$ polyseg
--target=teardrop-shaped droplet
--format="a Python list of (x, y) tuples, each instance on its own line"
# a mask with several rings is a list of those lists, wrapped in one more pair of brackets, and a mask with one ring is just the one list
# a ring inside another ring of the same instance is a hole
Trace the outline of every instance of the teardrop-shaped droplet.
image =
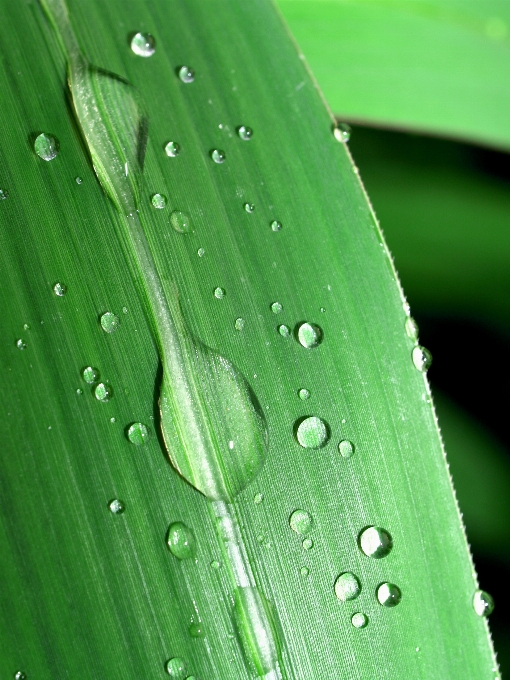
[(238, 136), (244, 141), (248, 141), (252, 138), (253, 132), (253, 131), (250, 127), (243, 125), (237, 129)]
[(323, 331), (318, 325), (306, 322), (299, 325), (297, 332), (297, 337), (301, 345), (306, 348), (316, 348), (323, 342)]
[(158, 209), (162, 209), (166, 207), (167, 201), (167, 199), (165, 195), (159, 193), (155, 193), (151, 198), (151, 202), (154, 208)]
[(195, 78), (195, 71), (191, 67), (187, 66), (182, 66), (178, 71), (178, 75), (180, 80), (184, 83), (188, 84), (193, 82)]
[(407, 317), (405, 323), (405, 329), (408, 337), (414, 341), (417, 341), (419, 332), (419, 329), (417, 324), (413, 317)]
[(173, 555), (180, 560), (191, 559), (195, 554), (195, 540), (194, 535), (191, 529), (181, 522), (174, 522), (169, 526), (167, 541), (168, 546)]
[(494, 601), (491, 595), (485, 591), (481, 590), (477, 590), (474, 595), (473, 600), (473, 607), (477, 615), (484, 617), (488, 617), (492, 612), (494, 608)]
[(133, 37), (130, 44), (133, 52), (138, 56), (145, 57), (149, 57), (153, 55), (156, 49), (156, 45), (154, 37), (149, 33), (145, 33), (137, 32)]
[(326, 423), (318, 417), (313, 416), (312, 416), (299, 420), (295, 429), (296, 437), (299, 443), (303, 448), (312, 449), (318, 449), (324, 446), (329, 439), (329, 429)]
[(165, 152), (168, 157), (172, 157), (173, 158), (179, 155), (180, 151), (180, 146), (177, 142), (171, 141), (165, 145)]
[(224, 151), (219, 149), (213, 149), (211, 153), (211, 157), (214, 162), (218, 164), (223, 164), (226, 159), (226, 155)]
[(291, 515), (289, 519), (289, 524), (291, 529), (295, 532), (301, 535), (305, 535), (309, 533), (312, 529), (313, 525), (313, 518), (308, 512), (304, 510), (299, 509), (294, 511)]
[(351, 441), (344, 440), (339, 443), (338, 448), (341, 455), (345, 458), (350, 458), (354, 454), (355, 448)]
[(39, 157), (46, 161), (51, 161), (59, 154), (59, 143), (56, 137), (46, 133), (42, 133), (37, 136), (34, 142), (34, 149)]
[(345, 123), (337, 122), (333, 128), (333, 133), (336, 140), (340, 142), (345, 143), (349, 141), (351, 134), (351, 127)]
[(385, 557), (391, 552), (393, 545), (393, 540), (389, 533), (384, 529), (375, 526), (371, 526), (363, 530), (359, 537), (359, 545), (364, 554), (377, 559)]
[(334, 589), (336, 597), (343, 602), (353, 600), (359, 596), (361, 592), (361, 585), (358, 578), (351, 572), (344, 572), (335, 581)]
[(426, 348), (421, 346), (418, 346), (413, 349), (412, 354), (412, 359), (415, 366), (418, 370), (422, 372), (426, 372), (430, 368), (432, 361), (432, 355)]
[(88, 366), (82, 370), (82, 376), (85, 382), (89, 384), (93, 384), (99, 380), (100, 375), (98, 369), (91, 366)]
[(178, 680), (183, 680), (186, 672), (186, 668), (184, 660), (180, 657), (172, 657), (166, 664), (166, 670), (169, 675), (174, 678)]
[(138, 446), (144, 444), (149, 438), (149, 431), (146, 425), (140, 422), (135, 422), (130, 425), (127, 430), (127, 436), (130, 442)]
[(107, 333), (112, 333), (118, 329), (120, 325), (120, 321), (119, 317), (112, 312), (106, 312), (101, 315), (100, 319), (100, 323), (103, 330)]
[(394, 584), (386, 582), (380, 585), (377, 590), (377, 598), (380, 604), (386, 607), (391, 608), (398, 605), (402, 598), (402, 594), (400, 589)]
[(170, 223), (174, 230), (180, 233), (190, 233), (192, 230), (190, 217), (185, 213), (181, 211), (176, 210), (171, 213), (170, 218)]
[(111, 398), (113, 394), (113, 390), (111, 386), (107, 383), (100, 383), (95, 387), (94, 394), (97, 400), (101, 402), (108, 402)]
[(63, 284), (59, 282), (58, 282), (53, 286), (53, 290), (55, 294), (59, 297), (63, 297), (66, 293), (67, 291), (67, 287)]
[(359, 612), (352, 615), (351, 620), (352, 625), (356, 628), (359, 629), (366, 627), (368, 623), (368, 617), (363, 613)]

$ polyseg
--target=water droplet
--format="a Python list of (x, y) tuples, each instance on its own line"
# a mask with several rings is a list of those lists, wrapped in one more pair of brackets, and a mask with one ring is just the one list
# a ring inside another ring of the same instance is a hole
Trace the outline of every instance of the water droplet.
[(301, 388), (298, 392), (298, 395), (301, 400), (306, 400), (310, 398), (310, 392), (309, 390), (305, 388)]
[(174, 230), (180, 233), (190, 233), (192, 230), (191, 225), (191, 221), (188, 215), (181, 211), (176, 210), (171, 213), (170, 218), (170, 223)]
[(122, 311), (123, 311), (124, 314), (128, 314), (128, 309), (127, 307), (123, 307)]
[(351, 622), (354, 627), (358, 629), (366, 627), (368, 623), (368, 617), (363, 613), (359, 612), (354, 614), (351, 618)]
[(264, 497), (262, 493), (258, 492), (259, 493), (256, 493), (253, 500), (254, 500), (254, 503), (258, 505), (259, 504), (263, 502)]
[(214, 149), (211, 153), (211, 157), (214, 162), (218, 164), (222, 164), (226, 159), (226, 155), (224, 151), (218, 149)]
[(281, 336), (286, 338), (290, 336), (290, 328), (287, 326), (283, 324), (279, 326), (278, 327), (278, 331)]
[(300, 570), (300, 575), (303, 577), (308, 577), (310, 572), (308, 568), (306, 567), (302, 567)]
[(8, 195), (8, 193), (6, 190), (0, 189), (0, 200), (3, 200), (7, 199)]
[(190, 83), (194, 81), (195, 77), (195, 71), (190, 67), (186, 66), (182, 66), (178, 71), (178, 75), (180, 79), (183, 83)]
[(276, 220), (273, 220), (270, 225), (273, 232), (277, 232), (281, 231), (282, 227), (282, 223)]
[(94, 384), (99, 378), (99, 373), (98, 369), (91, 367), (93, 366), (88, 366), (82, 370), (82, 376), (85, 382), (89, 384)]
[(174, 556), (181, 560), (193, 558), (195, 551), (195, 539), (192, 530), (183, 523), (181, 522), (174, 522), (169, 527), (167, 539), (167, 543), (170, 550)]
[(243, 125), (237, 129), (238, 136), (244, 141), (248, 141), (252, 138), (253, 132), (253, 131), (250, 127)]
[(261, 544), (265, 542), (266, 538), (264, 534), (261, 534), (257, 535), (256, 539), (259, 544)]
[(122, 514), (125, 510), (125, 505), (122, 501), (118, 499), (113, 499), (109, 504), (109, 510), (114, 514)]
[(27, 346), (27, 345), (21, 338), (16, 341), (16, 347), (20, 350), (25, 350)]
[(345, 143), (349, 141), (351, 134), (351, 128), (348, 124), (344, 123), (337, 122), (333, 128), (333, 133), (336, 140), (340, 142)]
[(389, 583), (383, 583), (378, 587), (377, 592), (377, 598), (380, 604), (386, 607), (390, 608), (395, 606), (399, 604), (402, 598), (402, 594), (400, 590), (396, 585)]
[(425, 348), (421, 346), (418, 346), (413, 349), (412, 354), (412, 359), (415, 366), (419, 371), (423, 372), (427, 371), (430, 367), (432, 362), (432, 356), (430, 352)]
[(26, 331), (30, 330), (30, 325), (27, 323), (26, 322), (23, 326), (23, 329)]
[(185, 680), (196, 680), (196, 677), (194, 676), (186, 676)]
[(53, 290), (56, 296), (63, 297), (66, 293), (67, 291), (67, 287), (63, 284), (59, 282), (58, 282), (53, 286)]
[(115, 417), (111, 417), (110, 419), (110, 423), (114, 423), (116, 422), (116, 418)]
[(170, 141), (165, 145), (164, 149), (167, 156), (172, 158), (178, 156), (180, 152), (180, 145), (176, 142)]
[(391, 552), (393, 545), (393, 541), (391, 535), (384, 529), (375, 526), (371, 526), (363, 530), (359, 537), (359, 545), (364, 554), (377, 559), (385, 557)]
[(76, 183), (79, 185), (83, 184), (82, 183), (82, 178), (78, 176), (75, 179)]
[(112, 396), (113, 392), (112, 388), (109, 384), (105, 383), (100, 383), (95, 387), (94, 394), (97, 400), (103, 402), (108, 402)]
[(301, 345), (306, 348), (316, 348), (323, 342), (323, 331), (318, 325), (306, 322), (300, 325), (297, 333), (298, 339)]
[(200, 622), (198, 623), (191, 623), (191, 624), (188, 629), (190, 636), (194, 638), (201, 638), (205, 637), (205, 629), (202, 623)]
[(214, 291), (214, 296), (218, 299), (223, 299), (226, 293), (224, 289), (220, 287), (216, 287)]
[(250, 214), (254, 212), (255, 208), (255, 205), (251, 203), (245, 203), (243, 206), (245, 211)]
[(216, 560), (213, 560), (210, 564), (211, 568), (217, 570), (220, 568), (220, 562)]
[(235, 324), (234, 325), (236, 330), (241, 331), (244, 329), (245, 325), (245, 320), (242, 318), (240, 317), (235, 320)]
[(316, 449), (323, 447), (329, 439), (329, 429), (325, 422), (316, 416), (310, 416), (298, 421), (296, 429), (296, 436), (299, 443), (303, 448)]
[(482, 590), (477, 590), (474, 595), (473, 600), (473, 606), (476, 614), (482, 617), (488, 617), (492, 612), (494, 608), (494, 601), (491, 595), (486, 592)]
[(417, 324), (413, 317), (407, 317), (405, 323), (405, 329), (408, 337), (417, 342), (418, 337), (419, 329)]
[(59, 149), (59, 142), (55, 137), (49, 134), (43, 133), (38, 135), (34, 143), (34, 149), (39, 157), (46, 161), (50, 161), (58, 155)]
[(311, 538), (307, 538), (303, 540), (302, 545), (303, 549), (306, 550), (310, 550), (313, 546), (314, 544), (312, 539)]
[(199, 248), (197, 252), (197, 253), (199, 257), (203, 257), (205, 254), (205, 249), (203, 248)]
[(184, 660), (180, 657), (173, 657), (167, 662), (166, 667), (167, 673), (171, 676), (180, 680), (184, 677), (186, 670), (185, 664)]
[(306, 511), (300, 509), (296, 509), (291, 515), (289, 519), (289, 524), (291, 529), (295, 532), (301, 535), (305, 535), (309, 533), (313, 526), (313, 519), (311, 515)]
[(148, 440), (149, 436), (149, 431), (146, 425), (140, 422), (135, 422), (130, 425), (127, 430), (127, 436), (130, 442), (136, 445), (142, 445)]
[(156, 45), (154, 37), (149, 33), (145, 33), (137, 32), (133, 37), (131, 41), (131, 48), (134, 53), (139, 56), (144, 57), (149, 57), (153, 55), (156, 49)]
[(320, 311), (321, 313), (325, 313), (326, 311), (325, 307), (320, 307)]
[(76, 394), (78, 395), (82, 395), (83, 394), (83, 390), (81, 388), (77, 388), (76, 390)]
[(120, 320), (118, 316), (111, 312), (105, 312), (100, 318), (100, 323), (104, 331), (108, 333), (112, 333), (118, 329), (120, 325)]
[(270, 307), (271, 311), (275, 314), (278, 314), (282, 312), (283, 308), (282, 304), (280, 302), (276, 301), (270, 305)]
[(167, 198), (163, 194), (155, 193), (151, 198), (151, 202), (154, 208), (159, 209), (164, 209), (167, 203)]
[(15, 680), (26, 680), (27, 677), (25, 673), (21, 671), (17, 671), (14, 676)]
[(351, 441), (346, 440), (342, 440), (338, 445), (338, 449), (341, 455), (345, 458), (350, 458), (354, 454), (355, 448)]
[(334, 586), (334, 589), (336, 597), (343, 602), (352, 600), (358, 597), (361, 592), (361, 585), (357, 577), (352, 572), (343, 572), (337, 579)]

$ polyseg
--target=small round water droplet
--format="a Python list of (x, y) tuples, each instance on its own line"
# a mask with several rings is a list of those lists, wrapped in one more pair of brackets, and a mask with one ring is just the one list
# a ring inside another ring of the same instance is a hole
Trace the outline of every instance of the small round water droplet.
[(211, 157), (214, 162), (218, 164), (223, 164), (226, 159), (226, 155), (224, 151), (218, 149), (214, 149), (211, 153)]
[(205, 629), (202, 623), (200, 622), (198, 623), (193, 623), (189, 626), (188, 630), (191, 637), (196, 638), (201, 638), (205, 637)]
[(134, 53), (138, 56), (145, 57), (149, 57), (153, 55), (155, 51), (156, 45), (154, 37), (149, 33), (145, 33), (137, 32), (133, 37), (131, 41), (131, 48)]
[(135, 422), (130, 425), (127, 430), (127, 436), (130, 442), (136, 445), (141, 445), (145, 443), (149, 438), (149, 431), (146, 425), (140, 422)]
[(311, 515), (306, 511), (300, 509), (296, 509), (291, 515), (289, 519), (289, 524), (291, 529), (295, 532), (299, 534), (304, 535), (308, 534), (311, 530), (313, 526), (313, 519)]
[(27, 323), (26, 322), (23, 326), (23, 329), (26, 331), (30, 330), (30, 325)]
[(122, 311), (123, 311), (124, 314), (128, 314), (128, 309), (127, 307), (123, 307)]
[(181, 211), (176, 210), (171, 213), (170, 218), (170, 223), (174, 230), (180, 233), (190, 233), (192, 230), (191, 225), (191, 221), (188, 215)]
[(2, 189), (0, 189), (0, 200), (4, 200), (7, 199), (8, 195), (8, 193), (6, 190)]
[(307, 538), (303, 540), (302, 545), (303, 549), (305, 550), (309, 550), (314, 546), (313, 541), (311, 538)]
[(53, 286), (53, 290), (56, 296), (63, 297), (66, 293), (67, 291), (67, 287), (63, 284), (59, 282), (58, 282)]
[(391, 583), (383, 583), (378, 587), (377, 592), (377, 598), (380, 604), (386, 607), (390, 608), (395, 606), (399, 604), (402, 598), (402, 594), (399, 588), (395, 585)]
[(354, 454), (355, 448), (351, 441), (346, 440), (342, 440), (338, 445), (338, 449), (341, 455), (345, 458), (350, 458)]
[(290, 336), (290, 328), (287, 326), (283, 324), (279, 326), (278, 327), (278, 331), (281, 336), (286, 338)]
[(77, 388), (76, 390), (76, 394), (79, 395), (83, 395), (83, 390), (81, 388)]
[(184, 677), (186, 670), (185, 664), (184, 660), (180, 657), (173, 657), (167, 662), (166, 666), (166, 670), (169, 675), (180, 680)]
[(234, 325), (236, 330), (241, 331), (244, 329), (245, 325), (245, 320), (242, 318), (240, 317), (235, 320), (235, 324)]
[(336, 597), (343, 602), (352, 600), (358, 597), (361, 592), (361, 585), (357, 577), (352, 572), (343, 572), (337, 579), (334, 586), (334, 589)]
[(165, 145), (164, 149), (167, 156), (172, 158), (178, 156), (180, 152), (180, 146), (177, 142), (171, 141)]
[(76, 183), (79, 185), (83, 184), (82, 183), (82, 178), (78, 176), (75, 179)]
[(14, 676), (14, 679), (17, 680), (26, 680), (27, 677), (25, 673), (21, 671), (17, 671)]
[(108, 333), (112, 333), (118, 329), (120, 325), (120, 320), (118, 316), (111, 312), (105, 312), (100, 318), (100, 323), (104, 331)]
[(385, 557), (391, 552), (393, 545), (393, 541), (391, 535), (384, 529), (376, 526), (372, 526), (363, 530), (359, 537), (359, 545), (364, 554), (377, 559)]
[(282, 223), (276, 220), (273, 220), (270, 225), (273, 232), (277, 232), (281, 231), (282, 227)]
[(195, 71), (191, 67), (187, 66), (182, 66), (178, 71), (178, 75), (180, 79), (183, 83), (190, 83), (194, 81), (195, 77)]
[(265, 535), (263, 534), (258, 534), (256, 538), (257, 542), (260, 544), (264, 543), (264, 542), (266, 539)]
[(82, 376), (86, 383), (90, 384), (94, 384), (99, 378), (99, 371), (91, 366), (88, 366), (82, 370)]
[(358, 629), (366, 627), (368, 623), (368, 617), (363, 613), (359, 612), (354, 614), (351, 618), (351, 622), (354, 627)]
[(205, 254), (205, 249), (203, 248), (199, 248), (197, 252), (197, 253), (199, 257), (203, 257)]
[(301, 388), (298, 392), (298, 395), (301, 400), (306, 400), (310, 398), (310, 392), (309, 390), (305, 388)]
[(238, 136), (244, 141), (248, 141), (252, 138), (253, 132), (253, 131), (250, 127), (243, 125), (237, 129)]
[(303, 448), (316, 449), (323, 447), (329, 439), (329, 429), (325, 422), (316, 416), (309, 416), (298, 422), (296, 429), (296, 436), (299, 443)]
[(282, 312), (283, 308), (282, 304), (280, 302), (276, 301), (270, 305), (270, 307), (271, 311), (275, 314), (278, 314)]
[(340, 142), (345, 143), (349, 141), (351, 134), (351, 128), (348, 124), (344, 123), (337, 123), (333, 128), (333, 133), (336, 140)]
[(109, 510), (114, 514), (122, 514), (125, 510), (125, 506), (123, 502), (121, 500), (117, 499), (113, 499), (109, 504)]
[(425, 348), (421, 346), (418, 346), (413, 349), (412, 354), (412, 360), (415, 366), (418, 370), (422, 372), (426, 372), (430, 368), (432, 361), (432, 356), (430, 352)]
[(255, 205), (251, 203), (245, 203), (244, 206), (243, 205), (245, 211), (250, 214), (254, 212), (255, 208)]
[(303, 577), (308, 577), (310, 572), (308, 568), (306, 567), (302, 567), (300, 570), (300, 575)]
[(325, 307), (320, 307), (320, 311), (321, 313), (325, 313), (326, 311)]
[(407, 317), (405, 323), (405, 329), (408, 337), (417, 342), (419, 330), (416, 322), (413, 317)]
[(183, 523), (181, 522), (175, 522), (170, 525), (168, 532), (167, 543), (169, 548), (173, 555), (180, 560), (190, 559), (195, 555), (195, 539), (192, 530)]
[(154, 208), (159, 209), (164, 209), (167, 203), (167, 199), (165, 195), (159, 193), (155, 193), (151, 198), (151, 202)]
[(323, 331), (318, 325), (306, 322), (299, 326), (297, 333), (298, 340), (303, 347), (308, 348), (316, 348), (323, 342)]
[(478, 616), (484, 617), (488, 617), (492, 612), (494, 608), (494, 601), (491, 595), (486, 592), (482, 590), (477, 590), (474, 595), (473, 600), (473, 606), (475, 611)]
[(59, 142), (55, 137), (49, 134), (43, 133), (38, 135), (34, 143), (34, 149), (39, 157), (46, 161), (50, 161), (58, 155), (59, 151)]
[(220, 562), (216, 560), (213, 560), (210, 564), (211, 568), (215, 570), (218, 570), (220, 567)]
[(95, 387), (94, 394), (97, 400), (103, 402), (108, 402), (112, 396), (113, 392), (112, 388), (109, 384), (105, 383), (100, 383)]
[(27, 346), (27, 345), (22, 338), (21, 340), (21, 338), (16, 341), (16, 347), (20, 350), (25, 350)]
[(254, 503), (258, 505), (259, 504), (263, 502), (264, 497), (262, 493), (258, 492), (259, 493), (256, 493), (253, 500), (254, 500)]
[(224, 289), (220, 287), (216, 287), (214, 291), (214, 296), (218, 299), (223, 299), (226, 293)]
[(115, 417), (111, 417), (110, 419), (110, 423), (114, 423), (116, 422), (116, 418)]

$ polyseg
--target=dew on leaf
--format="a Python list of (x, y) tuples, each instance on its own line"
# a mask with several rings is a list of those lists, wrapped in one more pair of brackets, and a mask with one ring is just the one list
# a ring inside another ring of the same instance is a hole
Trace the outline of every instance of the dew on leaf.
[(311, 530), (313, 526), (313, 519), (311, 515), (305, 510), (297, 509), (291, 515), (289, 519), (289, 524), (291, 529), (295, 532), (299, 534), (304, 535), (308, 534)]
[(282, 223), (276, 220), (273, 220), (270, 225), (273, 232), (277, 232), (281, 231), (282, 227)]
[(165, 145), (164, 149), (167, 156), (173, 158), (179, 155), (180, 151), (180, 146), (177, 142), (171, 141)]
[(297, 337), (300, 344), (304, 347), (309, 349), (318, 347), (323, 342), (323, 331), (318, 325), (306, 322), (301, 324), (300, 324), (297, 330)]
[(138, 446), (144, 444), (148, 440), (149, 436), (149, 431), (146, 425), (140, 422), (135, 422), (130, 425), (127, 430), (127, 436), (130, 442)]
[(67, 290), (67, 286), (59, 282), (58, 282), (54, 284), (53, 289), (54, 292), (56, 296), (62, 297), (66, 294)]
[(167, 201), (167, 199), (165, 195), (159, 193), (155, 193), (151, 198), (151, 202), (154, 208), (158, 209), (162, 209), (166, 207)]
[(121, 500), (117, 499), (113, 499), (109, 504), (109, 509), (112, 514), (122, 514), (125, 510), (125, 506), (123, 502)]
[(195, 71), (191, 67), (183, 65), (185, 66), (180, 67), (178, 71), (178, 75), (180, 80), (184, 83), (188, 84), (193, 82), (195, 78)]
[(211, 151), (211, 157), (214, 162), (218, 164), (223, 164), (226, 159), (226, 155), (224, 151), (219, 149), (215, 149)]
[(343, 602), (352, 600), (358, 597), (361, 592), (361, 585), (357, 577), (351, 572), (343, 572), (335, 581), (334, 589), (336, 597)]
[(473, 607), (477, 615), (483, 617), (488, 617), (492, 612), (494, 608), (494, 600), (490, 594), (482, 590), (477, 590), (473, 598)]
[(170, 218), (170, 223), (174, 230), (180, 233), (189, 233), (192, 231), (191, 226), (191, 220), (187, 214), (178, 210), (176, 210), (171, 213)]
[(36, 137), (34, 144), (34, 149), (39, 157), (46, 161), (51, 161), (59, 154), (59, 143), (55, 136), (45, 133), (41, 133)]
[(248, 141), (252, 138), (253, 132), (253, 131), (250, 127), (243, 125), (237, 129), (237, 133), (240, 138), (244, 141)]
[(181, 522), (173, 522), (169, 528), (167, 538), (167, 544), (172, 554), (180, 560), (190, 559), (195, 555), (195, 539), (192, 530), (185, 524)]
[(380, 585), (377, 589), (377, 598), (380, 604), (388, 608), (396, 607), (400, 602), (402, 598), (402, 594), (400, 589), (394, 584), (387, 582)]
[(425, 348), (421, 346), (418, 346), (413, 349), (412, 354), (412, 359), (413, 363), (418, 370), (422, 372), (426, 372), (430, 368), (432, 361), (432, 356), (430, 352)]
[(111, 386), (107, 383), (101, 383), (96, 386), (94, 390), (94, 394), (97, 400), (101, 402), (108, 402), (113, 394), (113, 390)]
[(349, 458), (355, 453), (355, 448), (353, 444), (348, 440), (342, 440), (338, 445), (338, 449), (343, 458)]
[(120, 325), (120, 320), (118, 316), (111, 312), (106, 312), (101, 315), (100, 319), (100, 323), (103, 330), (108, 333), (112, 333), (118, 329)]
[(376, 526), (372, 526), (363, 530), (359, 537), (359, 544), (362, 551), (365, 555), (378, 559), (385, 557), (391, 552), (393, 545), (393, 541), (391, 535), (384, 529)]
[(351, 622), (354, 627), (358, 629), (366, 627), (368, 623), (368, 617), (363, 613), (360, 612), (353, 614), (351, 618)]
[(156, 47), (155, 38), (149, 33), (145, 33), (137, 32), (133, 37), (130, 44), (132, 51), (138, 56), (147, 58), (154, 54)]
[(336, 140), (340, 142), (345, 143), (349, 141), (351, 134), (351, 127), (345, 123), (337, 122), (333, 128), (333, 134)]
[(91, 366), (88, 366), (82, 370), (82, 376), (85, 382), (89, 384), (94, 384), (99, 378), (99, 370)]
[(318, 449), (324, 446), (329, 439), (329, 428), (323, 420), (315, 416), (309, 416), (299, 421), (295, 430), (297, 440), (303, 448), (312, 449)]

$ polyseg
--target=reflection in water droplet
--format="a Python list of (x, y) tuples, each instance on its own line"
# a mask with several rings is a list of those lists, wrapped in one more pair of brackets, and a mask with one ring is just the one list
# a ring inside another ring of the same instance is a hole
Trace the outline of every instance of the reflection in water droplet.
[(194, 81), (195, 77), (195, 71), (190, 67), (186, 66), (182, 66), (178, 71), (178, 75), (180, 79), (183, 83), (190, 83)]
[(301, 400), (305, 400), (309, 399), (310, 395), (310, 391), (309, 390), (305, 388), (301, 388), (298, 392), (298, 395)]
[(338, 449), (341, 455), (345, 458), (350, 458), (354, 454), (355, 448), (351, 441), (346, 440), (342, 440), (338, 445)]
[(113, 499), (109, 504), (109, 510), (114, 514), (122, 514), (125, 510), (125, 506), (124, 504), (121, 500), (117, 499)]
[(323, 340), (323, 331), (318, 325), (306, 322), (300, 325), (297, 333), (298, 339), (301, 345), (306, 348), (315, 348), (321, 344)]
[(219, 287), (216, 287), (214, 291), (214, 296), (218, 299), (223, 299), (226, 293), (226, 292), (223, 288)]
[(282, 227), (282, 223), (276, 220), (273, 220), (270, 225), (273, 232), (277, 232), (281, 231)]
[(276, 301), (277, 302), (273, 302), (270, 307), (272, 312), (275, 314), (278, 314), (282, 312), (283, 308), (282, 304), (281, 303)]
[(326, 311), (327, 310), (323, 307), (321, 307), (320, 310), (321, 313), (325, 313)]
[(303, 577), (308, 577), (310, 572), (308, 568), (306, 567), (302, 567), (300, 570), (300, 575)]
[(250, 214), (254, 212), (255, 208), (255, 205), (251, 203), (245, 203), (244, 206), (243, 205), (245, 211)]
[(316, 449), (323, 447), (327, 442), (329, 438), (329, 429), (325, 422), (316, 416), (309, 416), (298, 422), (296, 430), (296, 436), (299, 443), (303, 448)]
[(155, 51), (155, 40), (153, 36), (149, 33), (145, 33), (137, 32), (133, 37), (131, 41), (131, 48), (134, 53), (139, 56), (144, 57), (149, 57), (153, 55)]
[(363, 613), (359, 612), (352, 615), (351, 622), (354, 627), (358, 629), (366, 627), (368, 623), (368, 617)]
[(224, 151), (218, 149), (214, 149), (211, 153), (211, 157), (214, 162), (218, 164), (222, 164), (226, 159), (226, 155)]
[(278, 325), (278, 330), (279, 334), (283, 337), (289, 337), (290, 335), (290, 328), (287, 326), (283, 324), (279, 326)]
[(26, 680), (27, 677), (25, 673), (21, 671), (17, 671), (14, 676), (14, 679), (17, 680)]
[(82, 178), (78, 176), (75, 179), (76, 183), (79, 185), (83, 184), (82, 183)]
[(377, 598), (380, 604), (386, 607), (390, 608), (395, 606), (399, 604), (402, 598), (402, 594), (399, 588), (395, 585), (391, 583), (383, 583), (378, 587), (377, 592)]
[(25, 350), (27, 346), (27, 345), (21, 338), (16, 341), (16, 347), (20, 350)]
[(85, 381), (89, 384), (94, 384), (99, 378), (99, 371), (91, 366), (88, 366), (82, 370), (82, 376)]
[(181, 522), (174, 522), (169, 527), (167, 539), (167, 543), (170, 550), (174, 556), (181, 560), (189, 559), (193, 557), (195, 553), (195, 539), (192, 530), (183, 523)]
[(415, 366), (419, 371), (423, 372), (427, 371), (430, 367), (432, 362), (432, 356), (430, 352), (425, 348), (421, 346), (418, 346), (413, 349), (412, 355), (412, 359)]
[(162, 209), (166, 207), (167, 201), (167, 197), (159, 193), (155, 193), (151, 198), (151, 202), (154, 208), (158, 209)]
[(108, 402), (111, 397), (112, 397), (113, 393), (112, 387), (106, 383), (100, 383), (95, 387), (94, 394), (97, 400), (103, 402)]
[(6, 190), (0, 189), (0, 200), (3, 200), (7, 199), (8, 195), (8, 193)]
[(200, 622), (198, 623), (193, 623), (189, 626), (188, 630), (191, 637), (196, 638), (201, 638), (205, 637), (205, 629), (202, 623)]
[(407, 317), (405, 323), (405, 329), (408, 337), (417, 342), (419, 330), (416, 322), (413, 317)]
[(253, 130), (250, 127), (242, 125), (237, 130), (238, 135), (242, 140), (247, 141), (251, 139), (253, 134)]
[(197, 253), (199, 257), (203, 257), (205, 254), (205, 249), (203, 248), (199, 248), (197, 252)]
[(77, 388), (76, 390), (76, 394), (78, 395), (82, 395), (83, 394), (83, 390), (81, 388)]
[(393, 545), (393, 541), (391, 535), (384, 529), (375, 526), (371, 526), (363, 530), (359, 537), (359, 545), (364, 554), (377, 559), (385, 557), (391, 552)]
[(291, 515), (289, 519), (289, 524), (291, 529), (295, 532), (299, 534), (304, 535), (308, 534), (311, 530), (313, 526), (313, 519), (311, 515), (306, 511), (300, 509), (296, 509)]
[(142, 445), (148, 440), (149, 436), (149, 431), (146, 425), (140, 422), (136, 422), (131, 424), (127, 430), (127, 436), (130, 442), (136, 445)]
[(220, 567), (220, 562), (216, 560), (213, 560), (210, 564), (211, 568), (218, 570)]
[(235, 329), (239, 331), (241, 331), (244, 329), (245, 325), (245, 320), (242, 318), (240, 317), (235, 320)]
[(473, 606), (476, 614), (482, 617), (486, 617), (490, 615), (494, 608), (494, 601), (491, 595), (486, 592), (482, 590), (477, 590), (473, 598)]
[(333, 128), (333, 133), (336, 140), (340, 142), (345, 143), (349, 141), (351, 134), (351, 128), (348, 124), (344, 123), (336, 123)]
[(165, 145), (164, 149), (167, 156), (172, 158), (178, 156), (180, 152), (180, 145), (176, 142), (170, 141)]
[(120, 320), (118, 316), (111, 312), (106, 312), (101, 316), (100, 321), (101, 325), (104, 331), (108, 333), (112, 333), (118, 329), (120, 325)]
[(336, 597), (343, 602), (352, 600), (358, 597), (361, 592), (361, 585), (357, 577), (352, 572), (345, 572), (337, 578), (334, 587)]
[(174, 230), (180, 233), (189, 233), (192, 231), (191, 226), (191, 221), (188, 215), (181, 211), (176, 210), (171, 213), (170, 218), (170, 223)]
[(303, 549), (305, 550), (309, 550), (314, 546), (313, 541), (311, 538), (307, 538), (303, 540), (302, 545)]
[(180, 680), (184, 677), (186, 669), (184, 660), (180, 657), (173, 657), (167, 662), (166, 667), (167, 673), (171, 676)]
[(57, 296), (62, 297), (66, 294), (67, 290), (67, 287), (63, 284), (59, 282), (57, 282), (53, 287), (53, 291)]
[(264, 497), (262, 493), (259, 492), (255, 494), (254, 498), (254, 502), (255, 504), (259, 504), (263, 502)]
[(54, 136), (44, 133), (38, 135), (34, 143), (34, 149), (39, 157), (46, 161), (50, 161), (58, 155), (59, 149), (59, 145), (58, 141)]

